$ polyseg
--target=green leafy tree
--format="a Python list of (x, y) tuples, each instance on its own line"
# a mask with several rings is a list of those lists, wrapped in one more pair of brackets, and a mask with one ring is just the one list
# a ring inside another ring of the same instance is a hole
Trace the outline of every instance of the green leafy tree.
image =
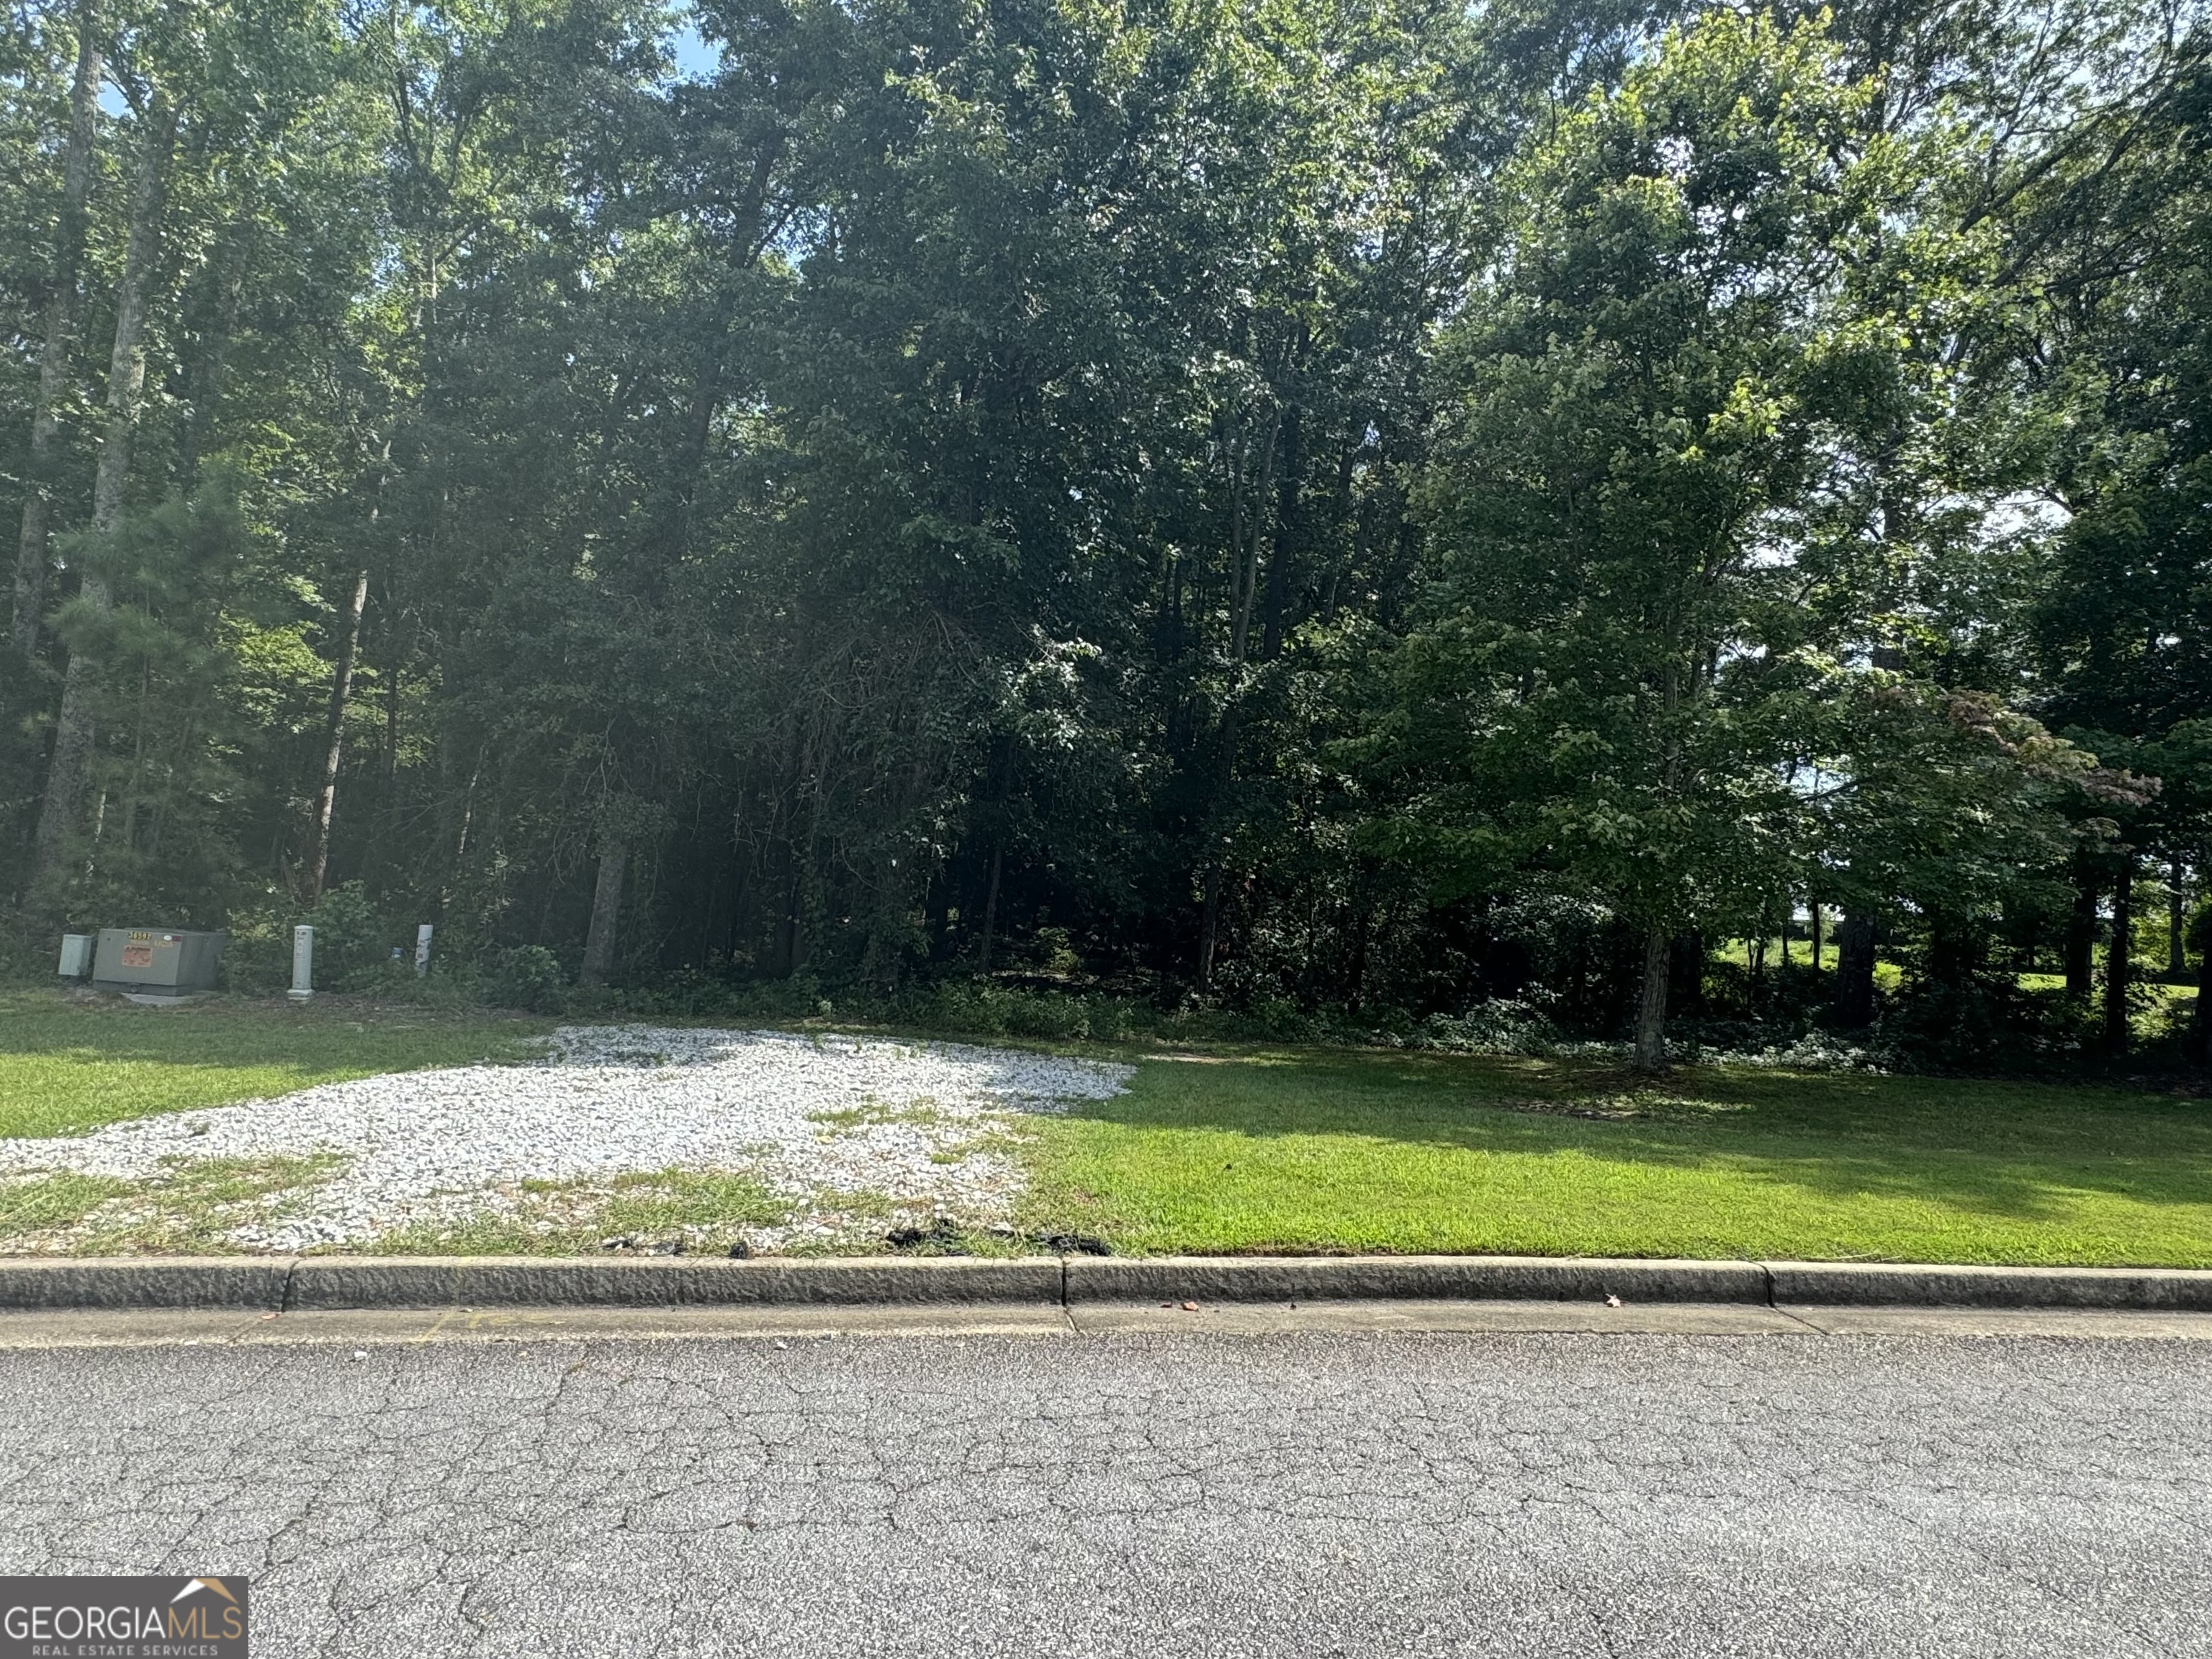
[(1983, 250), (1946, 222), (1942, 192), (1954, 173), (1946, 135), (1907, 139), (1869, 130), (1873, 83), (1849, 80), (1821, 29), (1714, 14), (1668, 37), (1655, 60), (1560, 124), (1515, 176), (1522, 222), (1497, 286), (1449, 343), (1460, 386), (1426, 495), (1437, 544), (1428, 625), (1406, 652), (1413, 723), (1442, 741), (1450, 845), (1483, 856), (1461, 879), (1496, 884), (1511, 872), (1602, 895), (1644, 939), (1636, 1054), (1644, 1066), (1662, 1065), (1671, 938), (1702, 926), (1747, 926), (1802, 880), (1821, 848), (1811, 800), (1823, 763), (1834, 771), (1834, 665), (1875, 630), (1880, 570), (1849, 556), (1830, 506), (1943, 383), (1940, 362), (1917, 344), (1971, 316)]

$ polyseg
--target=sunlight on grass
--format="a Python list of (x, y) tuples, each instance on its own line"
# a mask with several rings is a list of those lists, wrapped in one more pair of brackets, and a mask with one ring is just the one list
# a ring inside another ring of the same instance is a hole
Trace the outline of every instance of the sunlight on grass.
[(2212, 1108), (2196, 1101), (2033, 1085), (1729, 1070), (1687, 1071), (1655, 1088), (1589, 1065), (1443, 1057), (1316, 1054), (1295, 1068), (1144, 1064), (1127, 1097), (1040, 1126), (1025, 1222), (1032, 1230), (1096, 1232), (1121, 1249), (1151, 1253), (1331, 1249), (2212, 1266)]
[(504, 1016), (377, 1011), (372, 1014), (330, 1002), (299, 1006), (216, 1000), (177, 1009), (147, 1009), (113, 1000), (89, 1000), (52, 991), (0, 991), (0, 1139), (78, 1133), (112, 1121), (286, 1093), (314, 1085), (392, 1072), (520, 1058), (520, 1040), (550, 1029), (550, 1024)]

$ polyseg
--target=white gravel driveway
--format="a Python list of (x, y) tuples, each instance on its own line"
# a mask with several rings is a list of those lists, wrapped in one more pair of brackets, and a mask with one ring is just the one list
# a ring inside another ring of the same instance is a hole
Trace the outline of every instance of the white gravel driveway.
[(1023, 1177), (1002, 1145), (1014, 1115), (1120, 1094), (1134, 1070), (1125, 1065), (970, 1046), (776, 1032), (624, 1026), (563, 1028), (550, 1036), (541, 1064), (410, 1072), (314, 1087), (292, 1095), (116, 1123), (80, 1138), (0, 1140), (0, 1173), (65, 1170), (142, 1180), (161, 1176), (180, 1161), (334, 1152), (343, 1168), (275, 1220), (243, 1225), (232, 1237), (246, 1246), (284, 1252), (318, 1243), (366, 1242), (394, 1229), (514, 1207), (523, 1182), (570, 1182), (679, 1168), (743, 1172), (795, 1204), (791, 1224), (757, 1232), (757, 1244), (769, 1249), (849, 1234), (857, 1214), (943, 1215), (975, 1226), (1006, 1218)]

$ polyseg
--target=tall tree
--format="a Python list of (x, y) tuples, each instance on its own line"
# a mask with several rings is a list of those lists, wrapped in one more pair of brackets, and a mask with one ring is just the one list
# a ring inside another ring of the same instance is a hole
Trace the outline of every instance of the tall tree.
[(1823, 516), (1940, 365), (1913, 342), (1952, 325), (1979, 257), (1939, 211), (1954, 163), (1947, 144), (1869, 135), (1869, 83), (1850, 80), (1820, 29), (1711, 13), (1668, 37), (1656, 58), (1539, 143), (1515, 178), (1522, 226), (1493, 294), (1455, 330), (1452, 346), (1462, 392), (1429, 493), (1437, 551), (1429, 622), (1408, 657), (1409, 690), (1441, 701), (1436, 731), (1474, 778), (1455, 787), (1474, 822), (1441, 844), (1476, 862), (1462, 880), (1547, 879), (1605, 895), (1642, 938), (1635, 1048), (1640, 1066), (1662, 1066), (1670, 939), (1693, 927), (1747, 925), (1813, 857), (1825, 706), (1852, 681), (1826, 665), (1865, 639), (1870, 572), (1836, 550)]
[(44, 908), (58, 906), (80, 823), (85, 774), (94, 736), (99, 653), (111, 595), (97, 560), (120, 528), (143, 399), (146, 369), (144, 340), (148, 311), (157, 281), (169, 172), (181, 110), (166, 88), (155, 84), (149, 100), (136, 163), (124, 267), (115, 301), (114, 329), (107, 378), (106, 419), (93, 491), (91, 534), (96, 539), (93, 562), (84, 570), (45, 795), (38, 825), (33, 894)]
[(14, 578), (10, 639), (15, 651), (27, 659), (37, 650), (46, 597), (60, 411), (67, 392), (79, 307), (102, 64), (101, 21), (98, 0), (82, 0), (75, 9), (76, 64), (70, 99), (70, 119), (39, 352), (39, 379), (32, 416), (25, 495)]

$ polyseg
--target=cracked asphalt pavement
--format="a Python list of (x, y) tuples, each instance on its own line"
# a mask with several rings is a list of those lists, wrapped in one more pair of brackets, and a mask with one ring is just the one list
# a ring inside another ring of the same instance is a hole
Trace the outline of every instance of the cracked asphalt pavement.
[(2106, 1656), (2210, 1654), (2212, 1343), (2065, 1339), (1299, 1333), (530, 1342), (449, 1346), (61, 1348), (0, 1352), (0, 1572), (246, 1573), (258, 1656), (973, 1655)]

